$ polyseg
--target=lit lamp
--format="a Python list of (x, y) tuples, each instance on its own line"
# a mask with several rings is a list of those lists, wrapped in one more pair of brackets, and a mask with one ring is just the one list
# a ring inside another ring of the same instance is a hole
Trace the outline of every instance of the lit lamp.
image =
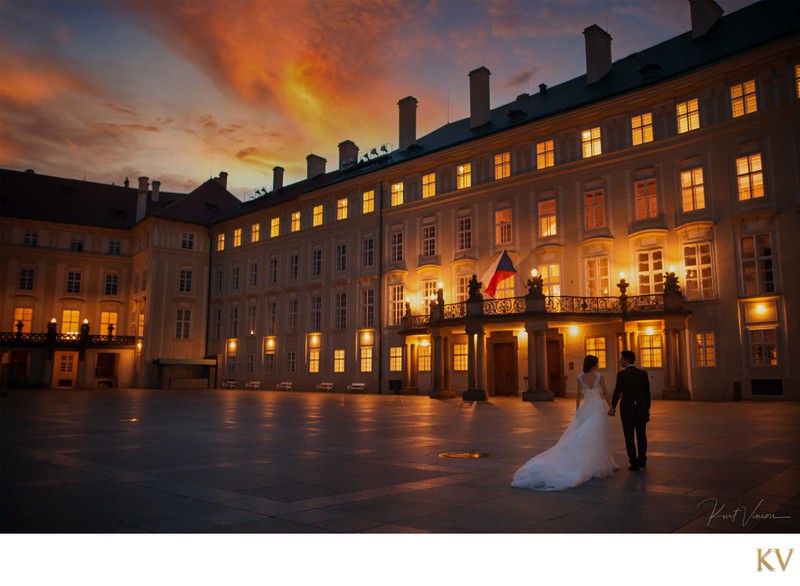
[(406, 297), (405, 300), (405, 313), (406, 317), (410, 317), (411, 315), (411, 309), (410, 298)]
[(534, 298), (539, 298), (543, 297), (543, 279), (536, 268), (531, 269), (531, 278), (527, 280), (528, 292), (528, 296)]
[(443, 306), (444, 304), (443, 289), (443, 284), (440, 280), (437, 284), (437, 289), (436, 294), (437, 302), (439, 306)]
[(90, 324), (88, 319), (84, 319), (83, 322), (80, 327), (80, 332), (81, 336), (88, 336), (90, 329)]
[(617, 286), (620, 290), (621, 296), (625, 296), (626, 295), (626, 291), (629, 285), (625, 278), (625, 274), (624, 272), (620, 272), (620, 280), (618, 284), (617, 282)]

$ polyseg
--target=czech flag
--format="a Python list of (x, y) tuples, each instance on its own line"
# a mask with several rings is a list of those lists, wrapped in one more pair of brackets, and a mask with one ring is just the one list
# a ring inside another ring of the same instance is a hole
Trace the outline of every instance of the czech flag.
[(483, 276), (481, 283), (485, 284), (483, 290), (485, 294), (493, 297), (499, 284), (504, 280), (515, 275), (517, 272), (513, 265), (512, 261), (508, 255), (505, 248), (503, 251)]

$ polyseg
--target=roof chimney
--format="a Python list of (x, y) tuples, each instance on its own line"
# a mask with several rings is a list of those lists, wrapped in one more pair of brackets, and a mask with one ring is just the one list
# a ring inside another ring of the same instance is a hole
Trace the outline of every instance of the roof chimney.
[(691, 11), (692, 33), (692, 38), (695, 39), (705, 35), (713, 26), (725, 11), (713, 0), (689, 0)]
[(136, 219), (137, 222), (141, 221), (146, 215), (149, 178), (144, 176), (138, 179), (139, 184), (138, 189), (137, 196)]
[(326, 159), (314, 154), (307, 155), (307, 180), (325, 173)]
[(339, 144), (339, 170), (343, 169), (357, 162), (358, 158), (359, 149), (352, 140), (346, 140)]
[(217, 183), (221, 185), (223, 188), (227, 189), (227, 183), (228, 173), (223, 171), (219, 173), (219, 177), (215, 179)]
[(475, 128), (484, 125), (490, 121), (490, 88), (489, 81), (490, 71), (485, 67), (481, 67), (469, 73), (470, 81), (470, 109), (471, 113), (470, 124), (470, 128)]
[(612, 70), (611, 50), (611, 45), (612, 37), (604, 30), (597, 25), (592, 25), (584, 30), (586, 54), (587, 72), (586, 84), (591, 84), (597, 82)]
[(409, 96), (398, 101), (399, 111), (399, 150), (404, 150), (416, 142), (416, 110), (418, 102), (416, 98)]
[(273, 170), (273, 186), (272, 190), (277, 191), (283, 188), (283, 182), (284, 168), (279, 166), (275, 166)]
[(160, 194), (160, 181), (154, 180), (152, 183), (151, 201), (155, 202), (159, 202)]

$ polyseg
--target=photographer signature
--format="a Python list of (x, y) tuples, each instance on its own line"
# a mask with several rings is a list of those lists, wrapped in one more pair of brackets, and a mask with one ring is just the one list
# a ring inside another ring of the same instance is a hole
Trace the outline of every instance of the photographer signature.
[(716, 498), (710, 497), (700, 502), (697, 507), (702, 506), (705, 502), (713, 501), (712, 510), (707, 523), (707, 527), (710, 526), (712, 520), (719, 519), (735, 523), (739, 517), (743, 528), (752, 520), (777, 519), (790, 519), (792, 516), (779, 516), (773, 513), (763, 513), (759, 512), (759, 507), (764, 503), (764, 498), (749, 512), (746, 506), (739, 506), (729, 511), (725, 511), (726, 503), (719, 505)]

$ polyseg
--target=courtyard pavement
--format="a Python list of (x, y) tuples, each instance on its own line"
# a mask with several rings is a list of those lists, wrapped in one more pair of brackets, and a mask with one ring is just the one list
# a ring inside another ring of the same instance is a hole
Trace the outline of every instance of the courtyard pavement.
[[(611, 477), (593, 480), (573, 490), (547, 493), (511, 488), (511, 476), (522, 463), (556, 442), (575, 410), (574, 398), (531, 404), (516, 398), (491, 397), (489, 401), (472, 403), (416, 396), (234, 390), (8, 390), (0, 399), (1, 458), (0, 533), (159, 533), (537, 533), (625, 534), (636, 533), (799, 533), (800, 520), (800, 402), (703, 403), (655, 401), (651, 409), (648, 467), (640, 472), (628, 472), (619, 418), (611, 421), (613, 455), (623, 467)], [(442, 459), (443, 452), (480, 452), (486, 458)]]

